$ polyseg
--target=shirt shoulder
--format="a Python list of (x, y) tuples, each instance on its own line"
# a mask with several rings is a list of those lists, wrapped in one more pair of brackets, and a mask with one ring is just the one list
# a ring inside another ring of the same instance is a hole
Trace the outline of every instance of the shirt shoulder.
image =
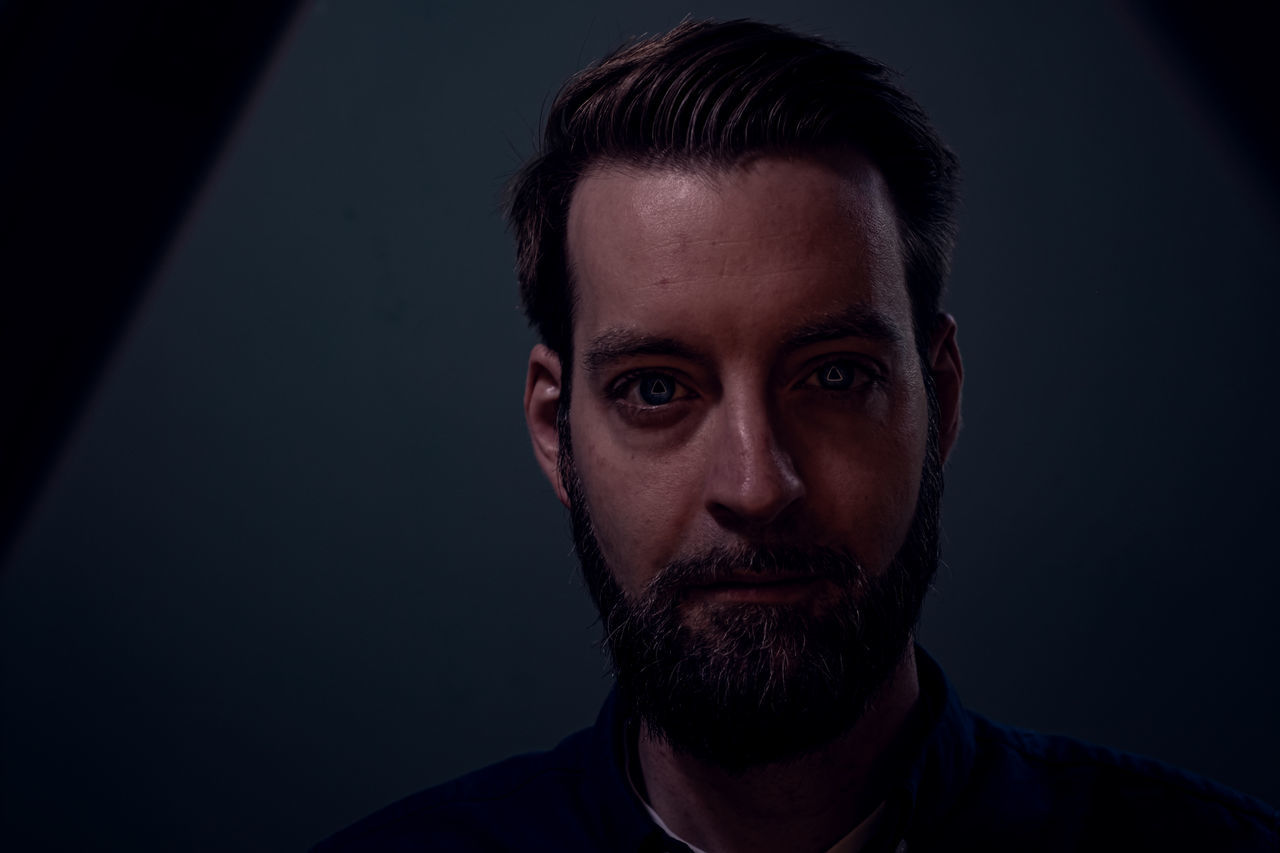
[(1035, 837), (1043, 849), (1192, 849), (1280, 851), (1280, 816), (1273, 807), (1210, 780), (1155, 760), (1060, 736), (1046, 735), (998, 724), (973, 714), (975, 749), (970, 779), (955, 809), (963, 824), (984, 825), (1013, 845)]
[(566, 836), (564, 849), (574, 849), (573, 828), (583, 826), (579, 817), (586, 802), (584, 787), (590, 729), (572, 734), (552, 750), (516, 756), (399, 800), (331, 836), (312, 849), (317, 853), (338, 853), (344, 851), (519, 849), (522, 841), (540, 826)]

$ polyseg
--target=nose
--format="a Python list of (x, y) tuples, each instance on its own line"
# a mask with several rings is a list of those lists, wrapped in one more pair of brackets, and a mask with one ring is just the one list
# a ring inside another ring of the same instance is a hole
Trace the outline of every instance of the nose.
[(712, 438), (711, 458), (705, 485), (705, 503), (709, 512), (721, 525), (743, 532), (760, 529), (774, 522), (790, 507), (802, 499), (806, 490), (791, 457), (780, 438), (766, 401), (762, 399), (737, 400), (724, 399), (722, 428)]

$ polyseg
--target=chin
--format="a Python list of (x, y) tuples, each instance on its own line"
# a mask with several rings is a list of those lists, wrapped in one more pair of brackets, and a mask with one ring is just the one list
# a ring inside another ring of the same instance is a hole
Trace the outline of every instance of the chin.
[(732, 771), (794, 760), (822, 747), (855, 726), (898, 667), (911, 636), (909, 628), (872, 638), (866, 635), (856, 617), (862, 609), (846, 599), (842, 606), (820, 607), (814, 600), (788, 604), (721, 602), (699, 608), (695, 616), (640, 640), (625, 630), (614, 634), (612, 649), (622, 698), (648, 732), (675, 750)]

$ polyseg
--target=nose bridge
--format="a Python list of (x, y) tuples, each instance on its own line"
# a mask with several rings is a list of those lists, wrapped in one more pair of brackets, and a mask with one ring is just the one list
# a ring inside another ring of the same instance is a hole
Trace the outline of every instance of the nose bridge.
[(803, 496), (804, 488), (783, 435), (779, 432), (777, 418), (765, 383), (753, 383), (735, 388), (726, 388), (721, 401), (721, 418), (711, 451), (713, 455), (706, 484), (706, 501), (713, 514), (728, 514), (756, 525), (770, 523), (789, 506)]

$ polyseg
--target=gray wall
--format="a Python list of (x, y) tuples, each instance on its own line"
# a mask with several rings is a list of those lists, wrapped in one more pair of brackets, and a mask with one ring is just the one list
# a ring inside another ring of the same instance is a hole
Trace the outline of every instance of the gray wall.
[(1280, 225), (1252, 173), (1121, 8), (1102, 1), (675, 4), (320, 2), (307, 12), (239, 131), (103, 380), (0, 581), (0, 845), (10, 849), (297, 849), (392, 799), (516, 751), (545, 747), (591, 720), (608, 684), (560, 509), (531, 459), (519, 404), (529, 336), (516, 309), (511, 250), (497, 213), (501, 184), (528, 150), (543, 105), (563, 77), (628, 34), (663, 29), (685, 16), (754, 16), (823, 33), (899, 67), (963, 161), (967, 200), (951, 298), (966, 362), (965, 430), (947, 476), (945, 565), (922, 635), (971, 705), (1007, 722), (1094, 739), (1180, 764), (1272, 801), (1280, 800), (1273, 529), (1277, 467), (1271, 365)]

